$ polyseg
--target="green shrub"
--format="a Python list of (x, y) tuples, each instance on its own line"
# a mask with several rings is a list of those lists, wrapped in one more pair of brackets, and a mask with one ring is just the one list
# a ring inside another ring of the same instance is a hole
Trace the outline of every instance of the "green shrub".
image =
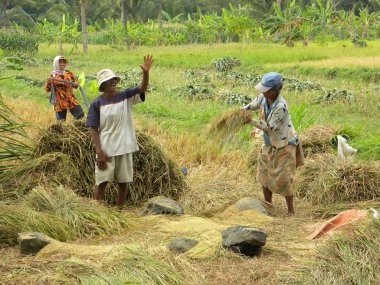
[(38, 51), (39, 41), (38, 37), (33, 35), (21, 32), (0, 31), (0, 48), (4, 50), (7, 53), (13, 54), (18, 53), (23, 53), (32, 54)]

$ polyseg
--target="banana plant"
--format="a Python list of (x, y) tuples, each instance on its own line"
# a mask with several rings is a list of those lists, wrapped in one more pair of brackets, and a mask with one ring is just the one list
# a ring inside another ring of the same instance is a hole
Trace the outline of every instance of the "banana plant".
[(78, 25), (79, 23), (77, 19), (74, 19), (72, 23), (68, 23), (66, 19), (66, 15), (64, 13), (62, 16), (62, 22), (57, 25), (44, 19), (42, 23), (38, 22), (36, 25), (37, 32), (41, 35), (47, 40), (49, 44), (55, 43), (59, 43), (59, 53), (63, 55), (63, 43), (73, 43), (73, 49), (77, 49), (77, 44), (80, 40), (80, 36), (81, 34), (78, 30)]
[(332, 6), (330, 1), (326, 1), (326, 4), (323, 3), (322, 0), (316, 0), (316, 5), (312, 5), (310, 9), (310, 14), (316, 27), (318, 27), (319, 31), (324, 33), (328, 33), (331, 29), (333, 23), (333, 19), (337, 16), (337, 11), (334, 11), (334, 7)]
[(374, 29), (379, 22), (380, 18), (380, 11), (369, 13), (368, 7), (363, 9), (359, 9), (359, 15), (357, 18), (357, 26), (361, 31), (361, 36), (362, 38), (366, 38), (370, 37), (370, 33), (372, 29)]
[(275, 15), (267, 19), (262, 22), (266, 30), (267, 30), (273, 35), (279, 33), (284, 39), (285, 44), (289, 47), (294, 46), (294, 41), (299, 34), (300, 25), (307, 19), (301, 16), (301, 11), (295, 0), (294, 1), (289, 2), (287, 6), (282, 11), (276, 2), (273, 3), (273, 7), (275, 12)]

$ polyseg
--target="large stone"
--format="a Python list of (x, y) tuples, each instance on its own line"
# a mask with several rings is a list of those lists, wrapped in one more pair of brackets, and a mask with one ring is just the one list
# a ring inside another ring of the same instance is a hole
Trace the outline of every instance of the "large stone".
[(144, 206), (142, 210), (142, 214), (144, 215), (155, 214), (163, 214), (178, 215), (182, 215), (184, 212), (183, 208), (176, 202), (174, 200), (164, 197), (160, 196), (149, 199), (147, 202)]
[(198, 240), (190, 238), (182, 237), (177, 237), (179, 238), (174, 238), (167, 246), (169, 250), (174, 252), (177, 253), (182, 253), (186, 252), (198, 244)]
[(266, 243), (267, 234), (263, 230), (257, 229), (250, 227), (238, 225), (225, 229), (222, 233), (222, 246), (235, 252), (250, 256), (254, 256), (261, 252), (261, 247), (265, 245)]
[(269, 213), (259, 200), (253, 197), (244, 197), (235, 203), (236, 208), (240, 210), (240, 211), (249, 210), (254, 210), (262, 213), (267, 215)]
[(47, 236), (42, 233), (36, 232), (23, 232), (18, 234), (18, 243), (20, 247), (20, 251), (22, 255), (34, 255), (36, 254), (43, 248), (47, 245), (51, 243), (53, 239)]

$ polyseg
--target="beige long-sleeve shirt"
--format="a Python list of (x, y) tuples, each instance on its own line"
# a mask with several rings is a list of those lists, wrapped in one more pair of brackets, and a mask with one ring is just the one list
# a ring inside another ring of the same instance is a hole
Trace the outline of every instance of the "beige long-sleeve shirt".
[(267, 100), (262, 93), (259, 96), (253, 99), (253, 101), (244, 107), (246, 110), (250, 110), (254, 111), (259, 110), (260, 115), (258, 120), (253, 120), (254, 126), (262, 130), (269, 135), (269, 142), (264, 137), (264, 143), (269, 144), (277, 148), (283, 147), (293, 140), (296, 135), (296, 132), (292, 123), (286, 101), (283, 97), (279, 95), (273, 103), (270, 109), (267, 104)]

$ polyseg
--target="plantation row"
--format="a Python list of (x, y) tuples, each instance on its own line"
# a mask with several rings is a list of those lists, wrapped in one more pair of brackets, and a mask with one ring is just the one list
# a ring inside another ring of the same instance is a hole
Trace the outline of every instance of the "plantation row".
[[(206, 14), (199, 12), (186, 17), (182, 14), (175, 17), (165, 14), (166, 19), (149, 20), (145, 23), (128, 21), (124, 27), (119, 21), (109, 19), (86, 26), (88, 44), (103, 44), (117, 47), (145, 45), (149, 46), (160, 45), (174, 45), (195, 43), (248, 42), (279, 42), (284, 43), (288, 46), (293, 46), (295, 41), (301, 40), (306, 47), (311, 39), (323, 44), (335, 39), (351, 39), (355, 46), (363, 47), (367, 45), (366, 40), (380, 37), (380, 11), (370, 13), (367, 8), (361, 8), (358, 12), (341, 10), (335, 12), (329, 3), (325, 5), (318, 1), (312, 5), (302, 9), (293, 0), (281, 10), (275, 2), (273, 5), (274, 11), (271, 16), (261, 21), (250, 14), (250, 10), (243, 7), (235, 7), (230, 5), (229, 9), (222, 9), (221, 14), (214, 13)], [(46, 19), (41, 22), (37, 22), (34, 28), (28, 32), (16, 26), (10, 34), (7, 30), (0, 32), (0, 48), (9, 53), (18, 53), (23, 52), (32, 53), (37, 51), (39, 43), (45, 42), (62, 44), (67, 43), (73, 44), (73, 48), (77, 48), (77, 44), (82, 41), (82, 33), (79, 29), (80, 25), (79, 21), (67, 15), (63, 15), (59, 23), (50, 22)]]

